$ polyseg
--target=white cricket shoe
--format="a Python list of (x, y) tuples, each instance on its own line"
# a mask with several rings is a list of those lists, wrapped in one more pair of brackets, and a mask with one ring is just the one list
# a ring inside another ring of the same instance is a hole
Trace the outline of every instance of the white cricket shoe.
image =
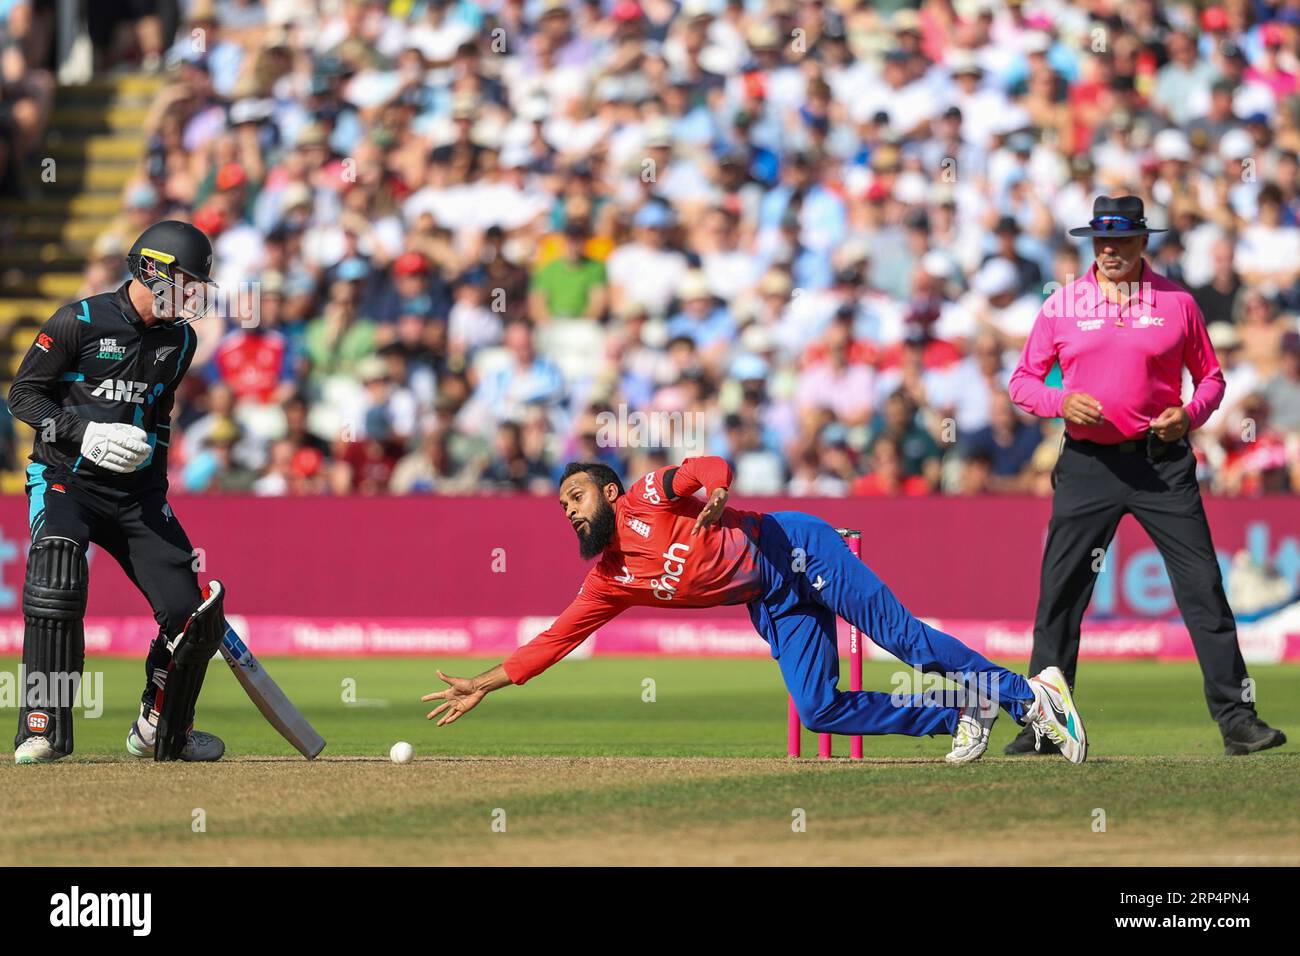
[(15, 764), (34, 764), (54, 762), (67, 756), (67, 755), (54, 749), (47, 738), (43, 736), (35, 736), (25, 740), (16, 749), (14, 754)]
[(1087, 756), (1087, 740), (1082, 718), (1074, 704), (1067, 681), (1059, 667), (1051, 666), (1029, 680), (1036, 699), (1025, 714), (1025, 723), (1033, 728), (1037, 750), (1044, 735), (1059, 747), (1062, 755), (1071, 763), (1083, 763)]
[(961, 710), (957, 728), (953, 736), (952, 750), (943, 758), (948, 762), (954, 764), (962, 764), (975, 761), (983, 755), (988, 746), (991, 729), (998, 716), (998, 708), (981, 703), (965, 707)]
[[(192, 730), (188, 737), (186, 745), (181, 753), (180, 759), (189, 762), (211, 762), (219, 760), (224, 755), (224, 742), (218, 737), (210, 733)], [(154, 744), (145, 742), (137, 728), (133, 723), (126, 741), (126, 749), (132, 756), (151, 759), (154, 755)]]

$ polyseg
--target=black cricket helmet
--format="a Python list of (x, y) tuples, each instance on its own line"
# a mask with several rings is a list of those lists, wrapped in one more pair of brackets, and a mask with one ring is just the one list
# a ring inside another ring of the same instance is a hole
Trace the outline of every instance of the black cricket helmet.
[[(203, 232), (191, 224), (176, 220), (164, 220), (151, 225), (135, 240), (126, 257), (129, 273), (152, 291), (155, 297), (155, 311), (164, 316), (163, 303), (173, 304), (167, 321), (176, 325), (188, 324), (207, 314), (216, 303), (210, 287), (214, 284), (210, 275), (213, 257), (212, 243)], [(199, 284), (199, 288), (183, 286), (179, 273), (183, 273), (185, 278)]]

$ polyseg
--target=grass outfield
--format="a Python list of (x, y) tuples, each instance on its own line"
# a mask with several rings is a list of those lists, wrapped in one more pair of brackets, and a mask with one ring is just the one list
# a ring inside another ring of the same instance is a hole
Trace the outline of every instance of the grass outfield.
[[(210, 863), (841, 863), (1300, 864), (1300, 822), (1294, 809), (1300, 769), (1298, 743), (1246, 759), (1228, 759), (1205, 709), (1195, 664), (1086, 663), (1077, 699), (1090, 731), (1090, 762), (1072, 767), (1059, 758), (988, 758), (963, 768), (945, 765), (948, 738), (867, 738), (867, 761), (789, 761), (784, 754), (784, 694), (773, 662), (656, 659), (569, 660), (524, 688), (503, 690), (453, 727), (438, 729), (424, 722), (420, 695), (441, 685), (423, 660), (268, 660), (266, 666), (330, 742), (321, 760), (308, 765), (265, 723), (221, 662), (214, 663), (199, 711), (199, 726), (225, 738), (228, 758), (218, 765), (159, 765), (126, 757), (121, 746), (144, 675), (140, 661), (96, 660), (104, 681), (104, 714), (77, 722), (77, 757), (45, 768), (3, 765), (0, 864)], [(1300, 741), (1300, 667), (1253, 667), (1264, 717)], [(400, 738), (415, 744), (415, 764), (394, 767), (385, 753)], [(864, 685), (888, 690), (893, 665), (867, 664)], [(473, 675), (491, 662), (444, 659), (436, 662), (451, 674)], [(1006, 718), (997, 725), (990, 754), (997, 753), (1017, 728)], [(14, 675), (18, 662), (8, 658), (0, 668)], [(806, 734), (805, 753), (816, 753), (815, 739)], [(207, 831), (194, 832), (197, 810)], [(655, 702), (642, 700), (652, 680)]]

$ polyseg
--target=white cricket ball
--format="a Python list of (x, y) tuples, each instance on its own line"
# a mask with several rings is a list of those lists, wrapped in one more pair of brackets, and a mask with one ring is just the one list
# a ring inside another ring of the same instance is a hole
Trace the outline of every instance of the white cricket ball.
[(412, 761), (414, 754), (413, 746), (409, 743), (404, 741), (399, 741), (392, 746), (389, 753), (390, 759), (397, 764), (405, 764)]

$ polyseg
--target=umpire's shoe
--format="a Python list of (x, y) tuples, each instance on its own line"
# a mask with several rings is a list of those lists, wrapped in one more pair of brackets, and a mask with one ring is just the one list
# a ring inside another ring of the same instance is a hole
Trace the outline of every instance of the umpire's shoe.
[(1286, 736), (1282, 731), (1270, 727), (1257, 717), (1248, 717), (1223, 733), (1225, 748), (1225, 755), (1232, 756), (1246, 755), (1286, 744)]
[[(218, 736), (202, 731), (190, 731), (186, 744), (180, 755), (181, 760), (189, 762), (211, 762), (219, 760), (224, 755), (224, 743)], [(132, 756), (151, 759), (154, 755), (154, 746), (150, 743), (146, 743), (133, 724), (126, 740), (126, 749)]]
[(1056, 744), (1046, 737), (1042, 738), (1036, 750), (1035, 743), (1035, 734), (1032, 726), (1024, 726), (1016, 738), (1004, 747), (1003, 754), (1009, 756), (1036, 755), (1056, 755), (1060, 753), (1060, 749)]

